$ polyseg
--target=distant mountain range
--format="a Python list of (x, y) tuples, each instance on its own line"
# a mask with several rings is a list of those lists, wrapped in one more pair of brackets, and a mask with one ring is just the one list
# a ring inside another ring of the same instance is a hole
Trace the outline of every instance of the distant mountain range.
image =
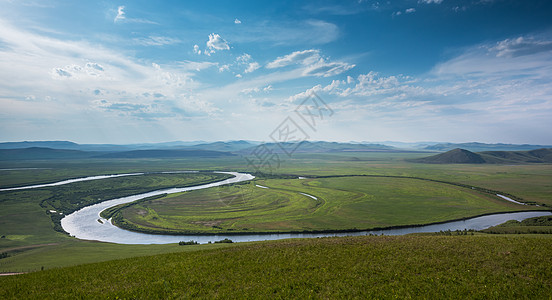
[(437, 164), (512, 164), (535, 163), (552, 163), (552, 149), (545, 148), (527, 151), (486, 151), (475, 153), (468, 150), (457, 148), (447, 152), (427, 157), (409, 160), (413, 162)]
[(5, 160), (35, 160), (58, 159), (75, 159), (98, 158), (174, 158), (197, 157), (215, 157), (234, 156), (237, 155), (230, 152), (204, 150), (172, 150), (168, 149), (160, 150), (139, 150), (108, 152), (72, 150), (62, 149), (55, 149), (39, 147), (29, 147), (31, 148), (13, 149), (0, 149), (0, 161)]
[[(266, 151), (270, 151), (272, 153), (283, 153), (287, 154), (296, 153), (319, 153), (342, 152), (382, 152), (399, 151), (401, 150), (391, 146), (389, 146), (378, 144), (356, 144), (348, 143), (326, 142), (321, 141), (314, 142), (305, 141), (301, 143), (265, 143), (261, 145)], [(258, 150), (259, 145), (236, 151), (243, 155), (248, 155)]]
[[(509, 151), (529, 151), (552, 146), (501, 144), (467, 143), (460, 144), (427, 142), (423, 144), (392, 142), (387, 142), (396, 146), (387, 145), (382, 143), (355, 142), (345, 143), (318, 141), (305, 141), (301, 143), (263, 143), (252, 141), (238, 140), (240, 141), (221, 141), (208, 143), (200, 141), (192, 142), (176, 142), (120, 145), (110, 144), (79, 144), (68, 141), (33, 141), (0, 143), (0, 160), (42, 159), (111, 158), (200, 157), (219, 157), (233, 155), (251, 155), (262, 149), (274, 153), (315, 153), (350, 152), (430, 152), (447, 151), (454, 147), (463, 149), (468, 152), (485, 151), (489, 152), (482, 163), (489, 163), (492, 157), (503, 160), (512, 160), (514, 157), (501, 157), (502, 154), (489, 154), (493, 152), (508, 150)], [(456, 150), (451, 161), (464, 160), (475, 162), (477, 159), (470, 154)], [(449, 161), (450, 154), (443, 153), (444, 161)]]

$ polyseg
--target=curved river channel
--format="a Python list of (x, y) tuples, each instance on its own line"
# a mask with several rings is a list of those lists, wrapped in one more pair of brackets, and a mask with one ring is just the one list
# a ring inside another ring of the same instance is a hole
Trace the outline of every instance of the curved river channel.
[[(219, 172), (233, 175), (236, 177), (213, 183), (183, 188), (174, 188), (161, 190), (109, 200), (83, 208), (65, 217), (61, 221), (62, 228), (73, 236), (80, 239), (125, 244), (160, 244), (175, 243), (192, 240), (202, 243), (212, 242), (227, 238), (235, 242), (273, 240), (291, 238), (311, 238), (335, 236), (357, 236), (373, 234), (380, 235), (402, 235), (412, 233), (432, 232), (461, 230), (468, 229), (481, 230), (514, 219), (519, 221), (532, 217), (552, 215), (550, 211), (537, 211), (508, 213), (488, 215), (459, 221), (454, 221), (438, 224), (391, 229), (353, 232), (321, 233), (289, 233), (267, 234), (213, 235), (166, 235), (148, 234), (128, 231), (115, 226), (110, 221), (100, 217), (100, 212), (110, 207), (131, 202), (151, 196), (176, 193), (219, 186), (254, 179), (254, 175), (235, 172)], [(92, 176), (87, 180), (103, 179), (107, 177)], [(142, 174), (132, 173), (118, 176), (136, 176)], [(20, 187), (17, 189), (34, 188), (39, 186)], [(108, 177), (117, 177), (111, 175)], [(66, 180), (63, 184), (67, 184)]]

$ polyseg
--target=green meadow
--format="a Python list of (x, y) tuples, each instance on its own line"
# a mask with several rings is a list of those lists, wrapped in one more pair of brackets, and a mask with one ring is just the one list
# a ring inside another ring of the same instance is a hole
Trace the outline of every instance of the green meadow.
[(204, 233), (293, 232), (311, 231), (359, 230), (398, 226), (426, 224), (476, 216), (488, 213), (513, 211), (525, 208), (495, 196), (448, 184), (430, 181), (408, 178), (360, 176), (350, 177), (342, 177), (307, 179), (278, 179), (256, 180), (250, 183), (186, 192), (142, 202), (124, 208), (114, 218), (121, 227), (142, 232), (175, 234)]
[[(273, 176), (258, 176), (254, 182), (174, 195), (147, 203), (140, 203), (123, 211), (125, 219), (150, 229), (156, 226), (168, 229), (205, 232), (258, 231), (293, 231), (368, 228), (431, 223), (491, 212), (521, 210), (529, 208), (509, 203), (489, 194), (449, 183), (487, 188), (516, 196), (524, 201), (540, 204), (543, 210), (552, 205), (552, 166), (544, 164), (507, 166), (503, 165), (431, 165), (411, 163), (404, 160), (429, 155), (425, 153), (364, 153), (295, 154), (291, 157), (283, 157), (280, 165), (272, 171)], [(0, 272), (31, 272), (119, 259), (129, 259), (129, 263), (137, 257), (166, 253), (201, 250), (216, 247), (242, 247), (242, 245), (228, 244), (181, 246), (176, 245), (122, 245), (78, 240), (56, 230), (56, 219), (49, 210), (68, 213), (94, 202), (165, 187), (188, 185), (217, 179), (201, 173), (191, 177), (187, 174), (151, 174), (75, 183), (64, 186), (5, 192), (0, 192), (0, 254), (5, 253), (6, 257), (0, 258)], [(0, 170), (0, 187), (10, 187), (46, 183), (85, 176), (139, 172), (153, 172), (191, 170), (210, 170), (255, 172), (241, 157), (196, 159), (116, 159), (3, 161), (0, 169), (27, 168), (39, 168), (30, 170)], [(395, 176), (423, 178), (447, 183), (408, 178), (390, 178), (377, 176)], [(10, 290), (4, 282), (14, 280), (2, 278), (3, 291)], [(359, 177), (334, 177), (343, 175), (378, 175)], [(298, 192), (306, 193), (317, 197), (317, 201)], [(480, 239), (481, 245), (495, 239)], [(155, 201), (163, 201), (163, 207), (157, 206)], [(291, 179), (299, 176), (310, 177), (307, 179)], [(258, 188), (256, 184), (266, 186), (271, 189)], [(195, 205), (185, 209), (183, 203)], [(144, 209), (148, 214), (137, 214)], [(285, 174), (287, 179), (277, 179)], [(335, 176), (326, 178), (314, 176)]]

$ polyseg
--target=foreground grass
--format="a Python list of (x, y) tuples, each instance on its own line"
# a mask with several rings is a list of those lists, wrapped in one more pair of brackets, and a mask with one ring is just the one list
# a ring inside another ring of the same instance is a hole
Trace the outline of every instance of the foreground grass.
[[(454, 185), (407, 178), (367, 177), (361, 176), (308, 179), (280, 179), (258, 180), (254, 183), (214, 188), (170, 195), (163, 198), (146, 201), (122, 209), (114, 219), (117, 225), (127, 229), (152, 233), (229, 233), (354, 230), (425, 224), (477, 216), (483, 214), (527, 209), (527, 207), (508, 202), (497, 197)], [(315, 199), (301, 193), (312, 195)]]
[(44, 269), (46, 270), (56, 268), (74, 266), (83, 264), (141, 256), (146, 256), (178, 252), (195, 251), (209, 249), (229, 247), (236, 245), (219, 243), (215, 244), (204, 244), (191, 247), (181, 246), (177, 244), (151, 245), (127, 245), (107, 243), (91, 241), (82, 241), (71, 238), (66, 238), (54, 243), (29, 245), (20, 247), (5, 248), (0, 251), (0, 253), (7, 253), (8, 257), (0, 259), (0, 273), (27, 272), (34, 272)]
[(445, 298), (510, 299), (526, 298), (545, 299), (552, 294), (551, 238), (545, 236), (517, 237), (477, 236), (416, 236), (333, 238), (263, 242), (221, 249), (133, 258), (52, 270), (0, 278), (0, 299), (35, 298), (100, 298), (104, 299), (127, 298), (312, 298), (422, 298), (441, 299)]

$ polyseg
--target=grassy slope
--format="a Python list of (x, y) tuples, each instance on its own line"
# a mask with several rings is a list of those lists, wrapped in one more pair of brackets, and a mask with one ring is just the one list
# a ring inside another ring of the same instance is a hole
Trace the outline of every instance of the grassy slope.
[[(148, 201), (123, 209), (122, 213), (126, 223), (142, 229), (188, 233), (205, 232), (234, 232), (313, 231), (359, 229), (432, 223), (490, 213), (525, 209), (526, 207), (451, 185), (421, 180), (400, 178), (358, 177), (340, 177), (336, 178), (304, 179), (283, 179), (261, 180), (249, 184), (195, 191), (168, 196), (164, 198)], [(318, 198), (317, 201), (300, 193), (307, 193)], [(270, 189), (258, 188), (255, 184), (270, 187)]]
[(499, 299), (529, 298), (544, 299), (552, 295), (552, 275), (550, 237), (501, 237), (477, 236), (417, 236), (333, 238), (263, 242), (222, 249), (169, 254), (120, 260), (0, 278), (0, 299), (87, 298), (265, 298), (403, 298), (418, 297), (434, 299), (454, 298)]

